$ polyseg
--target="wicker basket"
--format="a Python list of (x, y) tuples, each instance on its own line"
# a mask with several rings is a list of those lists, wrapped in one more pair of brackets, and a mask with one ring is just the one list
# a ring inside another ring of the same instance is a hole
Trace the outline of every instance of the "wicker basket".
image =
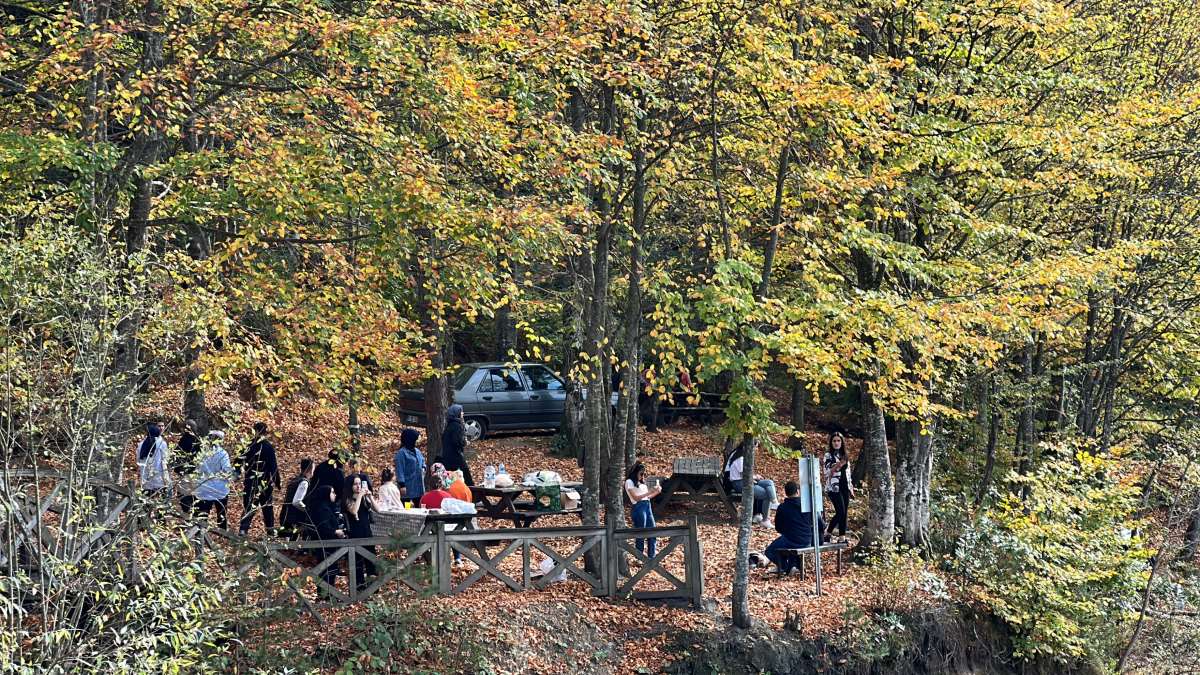
[(383, 537), (402, 536), (414, 536), (422, 534), (425, 528), (426, 513), (417, 511), (383, 511), (372, 514), (372, 535)]

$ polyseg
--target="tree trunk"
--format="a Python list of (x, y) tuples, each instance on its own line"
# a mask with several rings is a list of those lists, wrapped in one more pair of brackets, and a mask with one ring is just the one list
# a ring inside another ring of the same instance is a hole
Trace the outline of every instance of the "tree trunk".
[(794, 450), (802, 452), (806, 450), (806, 404), (807, 392), (804, 380), (795, 379), (792, 386), (790, 408), (791, 426), (799, 435), (789, 438), (789, 446)]
[(641, 276), (642, 238), (645, 232), (646, 210), (646, 168), (645, 153), (640, 140), (645, 131), (646, 123), (644, 118), (639, 118), (636, 123), (639, 136), (639, 141), (633, 152), (634, 170), (631, 239), (629, 263), (630, 268), (624, 320), (624, 365), (619, 396), (614, 448), (620, 448), (622, 465), (630, 465), (635, 461), (637, 437), (637, 423), (641, 390), (640, 381), (641, 323), (642, 315)]
[(991, 411), (989, 417), (989, 423), (986, 450), (986, 459), (974, 501), (976, 507), (980, 506), (989, 493), (995, 465), (999, 419), (999, 412)]
[[(102, 464), (105, 478), (119, 483), (124, 459), (125, 446), (133, 427), (133, 404), (140, 382), (140, 349), (138, 337), (144, 318), (136, 311), (118, 323), (118, 343), (113, 365), (113, 384), (109, 397), (104, 424), (106, 445), (109, 455)], [(124, 230), (126, 255), (131, 261), (145, 250), (153, 198), (151, 179), (146, 168), (158, 162), (163, 146), (162, 133), (154, 126), (161, 114), (161, 103), (150, 93), (143, 109), (146, 124), (135, 136), (125, 155), (133, 169), (129, 211)], [(161, 31), (161, 8), (156, 0), (150, 0), (143, 9), (142, 51), (138, 69), (149, 76), (161, 70), (163, 65), (163, 35)], [(143, 285), (135, 278), (135, 288)]]
[(1194, 560), (1200, 552), (1200, 496), (1198, 496), (1194, 507), (1188, 521), (1188, 525), (1185, 536), (1185, 543), (1181, 553), (1181, 557), (1186, 560)]
[[(581, 501), (583, 524), (600, 525), (600, 503), (603, 465), (609, 458), (608, 445), (611, 437), (610, 406), (607, 394), (610, 385), (605, 378), (608, 340), (608, 292), (613, 221), (612, 206), (603, 186), (597, 185), (594, 189), (593, 201), (599, 215), (599, 223), (593, 248), (588, 283), (587, 309), (583, 349), (587, 359), (584, 406), (584, 493)], [(615, 92), (611, 86), (605, 86), (601, 128), (603, 134), (612, 135), (615, 111)]]
[(732, 588), (732, 618), (734, 625), (740, 628), (750, 628), (752, 618), (748, 603), (749, 575), (749, 550), (751, 535), (753, 512), (753, 478), (755, 467), (756, 438), (747, 434), (743, 439), (744, 446), (743, 475), (738, 526), (738, 532), (735, 556), (734, 578)]
[(928, 545), (928, 533), (930, 514), (930, 494), (936, 424), (926, 425), (918, 421), (905, 421), (897, 425), (897, 458), (895, 492), (895, 508), (902, 544), (925, 549)]
[(891, 471), (890, 457), (886, 443), (886, 425), (883, 411), (875, 400), (868, 382), (862, 384), (862, 417), (864, 441), (864, 452), (867, 456), (867, 472), (870, 484), (868, 492), (869, 497), (867, 523), (858, 547), (860, 551), (870, 552), (872, 547), (892, 544), (895, 534), (894, 487)]

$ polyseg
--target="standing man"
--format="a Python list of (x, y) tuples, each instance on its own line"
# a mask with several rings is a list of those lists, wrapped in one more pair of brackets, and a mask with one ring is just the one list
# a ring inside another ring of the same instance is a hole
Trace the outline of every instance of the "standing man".
[(177, 445), (176, 451), (171, 458), (171, 467), (180, 483), (179, 500), (184, 514), (191, 514), (195, 498), (192, 493), (192, 487), (186, 487), (191, 483), (191, 479), (197, 467), (201, 447), (201, 443), (197, 435), (197, 426), (195, 420), (189, 419), (186, 423)]
[(256, 510), (262, 509), (264, 525), (268, 534), (273, 534), (275, 527), (274, 511), (272, 503), (273, 489), (283, 487), (278, 467), (275, 447), (267, 439), (267, 425), (261, 421), (254, 424), (255, 436), (242, 459), (243, 481), (243, 513), (239, 529), (242, 535), (246, 535), (250, 529)]

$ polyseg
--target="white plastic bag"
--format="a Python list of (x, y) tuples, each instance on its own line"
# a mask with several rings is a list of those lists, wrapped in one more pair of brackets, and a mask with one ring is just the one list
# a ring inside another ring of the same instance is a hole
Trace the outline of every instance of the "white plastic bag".
[(560, 485), (562, 481), (560, 475), (554, 471), (544, 470), (526, 474), (523, 481), (524, 485), (535, 486), (539, 486)]
[(473, 514), (477, 513), (475, 504), (450, 497), (442, 499), (441, 510), (449, 514)]
[[(542, 572), (542, 576), (548, 575), (555, 566), (555, 562), (550, 558), (544, 558), (538, 565), (539, 570)], [(565, 568), (558, 571), (559, 572), (549, 579), (550, 583), (558, 582), (566, 580), (566, 573)]]

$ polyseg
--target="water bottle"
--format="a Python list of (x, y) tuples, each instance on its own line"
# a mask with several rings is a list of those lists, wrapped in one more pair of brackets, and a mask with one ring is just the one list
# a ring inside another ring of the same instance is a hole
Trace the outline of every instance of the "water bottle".
[[(495, 488), (496, 467), (489, 465), (485, 468), (484, 477), (484, 487), (489, 488)], [(501, 471), (503, 471), (503, 465), (501, 465)]]
[(503, 463), (500, 463), (497, 471), (497, 475), (507, 475), (507, 472)]

